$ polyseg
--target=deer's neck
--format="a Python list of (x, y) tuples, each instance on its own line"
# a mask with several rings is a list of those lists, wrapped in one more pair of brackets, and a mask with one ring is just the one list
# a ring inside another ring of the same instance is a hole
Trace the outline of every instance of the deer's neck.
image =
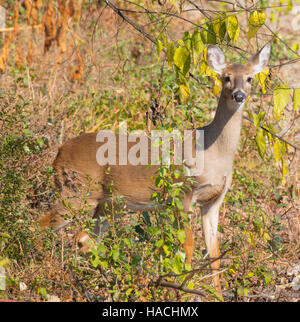
[(236, 103), (230, 100), (231, 101), (226, 100), (222, 92), (214, 119), (207, 128), (208, 128), (209, 135), (205, 137), (206, 141), (205, 145), (208, 147), (212, 144), (216, 146), (221, 153), (225, 156), (233, 157), (237, 149), (239, 140), (241, 127), (242, 113), (244, 103)]

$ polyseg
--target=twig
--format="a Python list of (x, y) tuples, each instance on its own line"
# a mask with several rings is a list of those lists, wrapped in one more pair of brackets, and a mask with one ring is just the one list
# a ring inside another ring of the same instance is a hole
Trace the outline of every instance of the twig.
[(192, 1), (190, 0), (187, 1), (192, 5), (203, 15), (208, 19), (211, 17), (207, 15), (205, 11)]
[(183, 287), (180, 285), (175, 283), (164, 281), (166, 280), (158, 280), (157, 285), (160, 286), (176, 289), (184, 292), (189, 293), (196, 294), (202, 296), (206, 296), (206, 294), (204, 292), (197, 290), (190, 289), (185, 287)]
[[(264, 127), (259, 125), (259, 127), (273, 136), (277, 138), (281, 141), (289, 145), (295, 149), (296, 150), (300, 151), (300, 148), (291, 143), (287, 141), (281, 137), (272, 132)], [(242, 117), (247, 120), (253, 124), (255, 123), (252, 120), (245, 116)]]
[(126, 16), (122, 13), (120, 9), (114, 6), (110, 1), (106, 0), (104, 0), (107, 5), (108, 6), (117, 14), (121, 17), (128, 23), (137, 30), (141, 33), (148, 39), (152, 42), (155, 43), (156, 43), (155, 39), (152, 36), (145, 32), (143, 28), (136, 24), (132, 21)]
[(226, 268), (220, 271), (216, 272), (215, 272), (211, 274), (206, 275), (202, 277), (201, 277), (200, 281), (202, 281), (204, 279), (216, 276), (217, 275), (221, 274), (229, 269), (230, 268)]

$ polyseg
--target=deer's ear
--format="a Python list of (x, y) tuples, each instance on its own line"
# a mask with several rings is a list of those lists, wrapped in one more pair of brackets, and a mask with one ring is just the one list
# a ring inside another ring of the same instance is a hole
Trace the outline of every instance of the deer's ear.
[(271, 48), (270, 44), (266, 44), (254, 57), (253, 55), (252, 61), (254, 74), (260, 73), (266, 67), (269, 60), (271, 49)]
[(222, 70), (226, 67), (226, 61), (225, 56), (221, 49), (218, 46), (210, 45), (207, 48), (207, 62), (210, 68), (215, 72), (219, 74), (221, 74)]

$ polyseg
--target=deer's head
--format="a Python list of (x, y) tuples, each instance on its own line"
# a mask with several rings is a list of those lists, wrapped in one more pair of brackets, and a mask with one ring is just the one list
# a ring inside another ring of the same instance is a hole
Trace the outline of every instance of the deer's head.
[(228, 101), (230, 101), (235, 108), (242, 106), (250, 92), (252, 80), (256, 74), (261, 72), (266, 66), (268, 62), (271, 48), (269, 43), (260, 50), (260, 51), (244, 64), (227, 64), (226, 61), (225, 56), (219, 47), (210, 44), (207, 49), (207, 60), (208, 64), (212, 70), (219, 74), (222, 81), (222, 93), (224, 98)]

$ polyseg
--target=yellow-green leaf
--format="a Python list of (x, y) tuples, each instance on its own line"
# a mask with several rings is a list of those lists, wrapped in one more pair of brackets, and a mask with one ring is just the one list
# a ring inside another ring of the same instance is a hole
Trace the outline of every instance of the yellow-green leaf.
[(189, 51), (192, 49), (192, 39), (190, 33), (186, 31), (184, 34), (183, 40), (186, 47)]
[(194, 50), (197, 54), (201, 54), (203, 51), (205, 47), (203, 43), (201, 38), (201, 34), (199, 30), (195, 30), (192, 36), (192, 42)]
[(184, 84), (182, 84), (180, 85), (179, 86), (180, 100), (182, 104), (186, 103), (190, 95), (190, 90), (188, 86)]
[(287, 145), (283, 142), (282, 142), (276, 138), (275, 138), (273, 142), (273, 150), (275, 159), (278, 164), (280, 160), (282, 160), (283, 157), (287, 150)]
[(168, 256), (170, 253), (169, 247), (165, 244), (163, 245), (163, 249), (166, 255)]
[(212, 88), (212, 90), (214, 95), (216, 96), (220, 93), (222, 85), (222, 83), (218, 77), (217, 76), (214, 80), (213, 90)]
[(207, 43), (210, 44), (216, 44), (216, 35), (213, 28), (213, 24), (210, 24), (208, 27), (207, 39)]
[(263, 238), (266, 242), (271, 239), (270, 235), (266, 232), (263, 233)]
[(265, 22), (266, 18), (266, 16), (263, 10), (254, 10), (256, 11), (252, 11), (249, 17), (248, 24), (248, 30), (247, 34), (248, 38), (249, 39), (255, 36), (257, 32), (260, 28)]
[(170, 67), (171, 67), (174, 61), (174, 59), (175, 47), (173, 42), (170, 42), (167, 47), (167, 58), (169, 66)]
[(155, 243), (155, 247), (158, 248), (159, 248), (163, 245), (164, 241), (165, 240), (161, 239), (159, 240)]
[(254, 124), (256, 128), (257, 130), (261, 122), (264, 118), (265, 116), (265, 112), (260, 112), (259, 114), (253, 113), (252, 112), (252, 117)]
[(220, 38), (224, 38), (226, 33), (226, 21), (223, 16), (218, 18), (214, 19), (213, 24), (213, 29), (216, 35), (220, 37)]
[(182, 230), (178, 230), (177, 233), (177, 237), (181, 244), (183, 244), (186, 238), (186, 236), (185, 231), (181, 229)]
[(207, 23), (203, 25), (201, 33), (201, 37), (204, 44), (216, 44), (216, 34), (213, 27), (213, 24), (209, 24)]
[(209, 69), (211, 70), (208, 65), (206, 61), (204, 60), (203, 60), (200, 65), (199, 67), (199, 71), (201, 75), (205, 75), (207, 74), (207, 70)]
[(287, 161), (283, 158), (282, 159), (282, 172), (283, 176), (285, 176), (289, 174), (289, 169)]
[(256, 133), (256, 137), (255, 139), (257, 144), (259, 155), (260, 153), (261, 158), (264, 158), (266, 144), (265, 141), (264, 131), (260, 128), (258, 128)]
[(179, 11), (180, 13), (180, 4), (178, 0), (169, 0), (172, 5), (174, 6), (178, 13)]
[(161, 36), (162, 43), (164, 47), (167, 47), (167, 39), (164, 33), (161, 33), (160, 38)]
[(159, 62), (161, 52), (163, 48), (162, 42), (158, 39), (156, 39), (156, 46), (158, 59), (157, 59)]
[(191, 62), (191, 57), (190, 53), (187, 57), (187, 58), (183, 67), (183, 70), (182, 71), (183, 75), (187, 75), (188, 71), (189, 73)]
[(184, 47), (180, 47), (175, 49), (174, 58), (174, 64), (178, 67), (181, 72), (183, 72), (184, 68), (190, 54), (188, 50)]
[(230, 16), (228, 16), (226, 20), (226, 27), (228, 35), (234, 44), (236, 41), (239, 35), (240, 31), (238, 20), (236, 16), (232, 15)]
[(264, 70), (255, 76), (258, 82), (261, 87), (262, 91), (262, 93), (266, 93), (266, 86), (265, 82), (269, 74), (269, 70), (268, 69), (264, 69)]
[(290, 88), (286, 85), (278, 85), (275, 89), (273, 93), (273, 94), (275, 109), (273, 109), (273, 113), (276, 120), (278, 120), (280, 119), (285, 107), (288, 104), (291, 92), (291, 88)]
[(296, 88), (295, 90), (294, 88), (293, 97), (293, 108), (296, 112), (299, 109), (300, 105), (300, 88)]
[(281, 151), (282, 143), (277, 139), (276, 138), (273, 142), (273, 151), (276, 162), (279, 162), (282, 156)]
[(3, 267), (10, 263), (10, 260), (6, 257), (0, 260), (0, 267)]

